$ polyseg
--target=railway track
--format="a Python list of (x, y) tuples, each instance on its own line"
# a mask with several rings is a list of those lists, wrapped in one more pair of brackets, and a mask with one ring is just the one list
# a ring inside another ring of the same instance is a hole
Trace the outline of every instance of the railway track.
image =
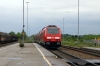
[(15, 44), (17, 42), (12, 42), (10, 43), (0, 44), (0, 47), (3, 47), (8, 45)]
[(55, 50), (50, 50), (50, 52), (51, 52), (57, 56), (58, 57), (65, 61), (67, 63), (71, 65), (72, 66), (98, 66), (98, 65), (91, 62), (89, 62), (80, 58), (74, 56), (67, 53), (61, 52), (63, 51)]
[[(63, 48), (59, 50), (65, 49), (64, 50), (72, 50), (72, 51), (75, 51), (90, 55), (98, 58), (94, 58), (94, 59), (100, 59), (100, 51), (98, 50), (87, 49), (87, 48), (76, 48), (76, 47), (70, 47), (70, 46), (62, 46), (61, 48)], [(87, 57), (86, 59), (88, 59)], [(93, 58), (92, 59), (93, 59)]]

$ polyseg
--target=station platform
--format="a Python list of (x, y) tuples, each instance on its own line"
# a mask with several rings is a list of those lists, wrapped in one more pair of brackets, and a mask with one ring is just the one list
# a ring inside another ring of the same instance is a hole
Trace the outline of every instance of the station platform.
[(56, 56), (41, 46), (35, 43), (25, 43), (25, 47), (22, 47), (24, 48), (19, 47), (19, 43), (17, 43), (15, 44), (3, 47), (0, 48), (0, 66), (71, 66), (62, 60), (58, 58), (56, 58)]

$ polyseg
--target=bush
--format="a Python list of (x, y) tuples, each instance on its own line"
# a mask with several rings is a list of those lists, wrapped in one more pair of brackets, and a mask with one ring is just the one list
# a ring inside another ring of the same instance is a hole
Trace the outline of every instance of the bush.
[(24, 47), (24, 45), (21, 41), (20, 46), (20, 47)]

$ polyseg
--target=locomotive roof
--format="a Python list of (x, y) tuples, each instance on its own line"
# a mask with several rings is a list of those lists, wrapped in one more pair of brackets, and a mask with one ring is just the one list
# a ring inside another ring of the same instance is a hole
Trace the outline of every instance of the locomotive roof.
[[(48, 25), (47, 27), (58, 27), (55, 25)], [(43, 28), (41, 29), (43, 30), (45, 28), (47, 28), (45, 27)]]
[(41, 31), (47, 27), (58, 27), (55, 25), (49, 25), (43, 28), (42, 29)]
[(49, 25), (46, 27), (58, 27), (55, 25)]
[(43, 30), (45, 27), (42, 29)]

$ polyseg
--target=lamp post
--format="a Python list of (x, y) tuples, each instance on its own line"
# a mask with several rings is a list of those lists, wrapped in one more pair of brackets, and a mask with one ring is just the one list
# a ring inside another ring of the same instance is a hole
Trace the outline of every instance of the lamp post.
[(63, 41), (64, 39), (64, 19), (66, 18), (63, 18)]
[(25, 28), (24, 21), (24, 0), (23, 1), (23, 45), (24, 43), (24, 26)]
[[(29, 37), (30, 37), (30, 24), (29, 26)], [(30, 39), (30, 38), (29, 38), (29, 39)]]
[(28, 39), (28, 3), (30, 2), (26, 2), (27, 4), (27, 41)]
[(79, 0), (78, 1), (78, 43), (79, 41)]

